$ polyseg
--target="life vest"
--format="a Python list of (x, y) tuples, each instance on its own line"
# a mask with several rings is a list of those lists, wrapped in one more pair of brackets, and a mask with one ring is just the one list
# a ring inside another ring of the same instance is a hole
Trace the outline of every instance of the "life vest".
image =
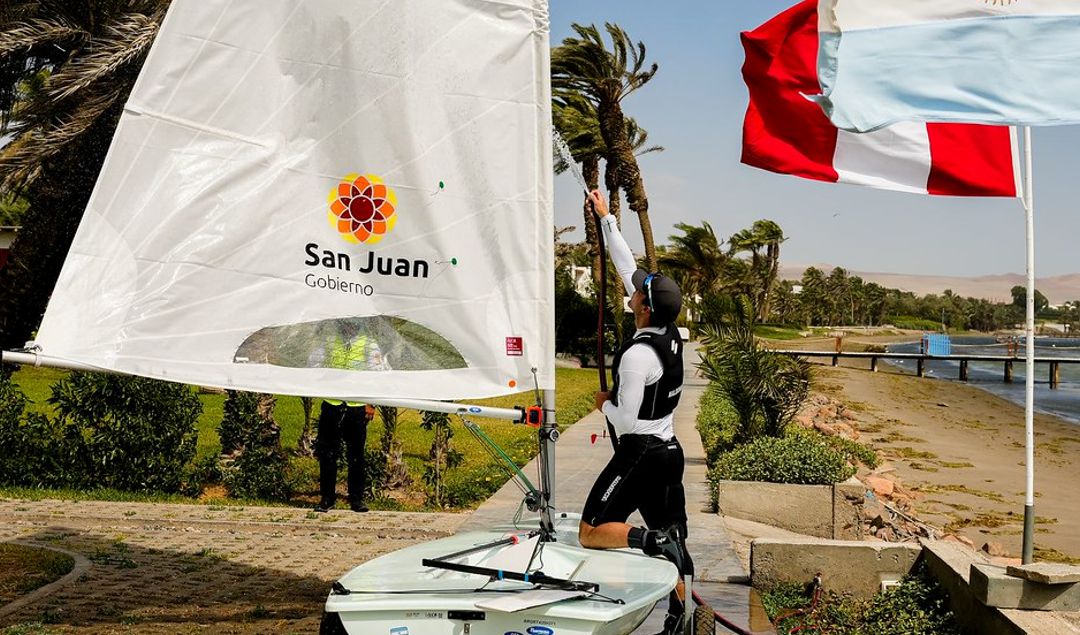
[[(366, 369), (368, 362), (368, 339), (366, 335), (361, 335), (348, 344), (339, 337), (335, 339), (327, 357), (331, 368), (342, 369)], [(344, 403), (350, 407), (359, 407), (365, 405), (361, 402), (345, 402), (333, 399), (323, 399), (327, 403), (338, 407)]]
[(614, 381), (611, 393), (611, 400), (616, 406), (619, 386), (619, 366), (623, 356), (631, 347), (639, 344), (648, 346), (654, 350), (659, 358), (663, 368), (662, 377), (653, 384), (645, 386), (641, 407), (637, 415), (639, 420), (651, 421), (661, 419), (673, 413), (680, 400), (682, 389), (684, 372), (683, 365), (683, 342), (674, 323), (665, 326), (665, 331), (660, 334), (646, 332), (637, 334), (623, 345), (614, 357), (612, 370)]

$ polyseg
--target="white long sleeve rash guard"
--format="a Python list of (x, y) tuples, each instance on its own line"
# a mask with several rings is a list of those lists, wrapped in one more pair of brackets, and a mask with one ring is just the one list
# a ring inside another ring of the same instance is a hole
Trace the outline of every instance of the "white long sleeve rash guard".
[[(663, 365), (657, 354), (649, 345), (632, 345), (622, 356), (618, 370), (618, 407), (610, 400), (603, 403), (602, 412), (613, 425), (617, 434), (654, 435), (666, 441), (674, 437), (673, 414), (655, 420), (643, 420), (638, 418), (644, 395), (645, 387), (659, 381), (663, 374)], [(615, 217), (609, 214), (600, 221), (608, 251), (629, 296), (634, 292), (632, 276), (637, 267), (630, 249), (619, 231)], [(646, 333), (664, 334), (664, 327), (646, 327), (636, 330), (634, 338)]]

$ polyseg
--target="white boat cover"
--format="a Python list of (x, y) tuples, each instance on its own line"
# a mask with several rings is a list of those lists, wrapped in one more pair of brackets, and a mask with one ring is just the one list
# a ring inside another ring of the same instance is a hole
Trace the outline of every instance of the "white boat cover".
[(553, 237), (548, 16), (546, 0), (174, 0), (131, 97), (36, 340), (45, 356), (119, 372), (202, 385), (286, 394), (337, 397), (457, 399), (493, 396), (534, 388), (533, 367), (542, 389), (553, 388)]

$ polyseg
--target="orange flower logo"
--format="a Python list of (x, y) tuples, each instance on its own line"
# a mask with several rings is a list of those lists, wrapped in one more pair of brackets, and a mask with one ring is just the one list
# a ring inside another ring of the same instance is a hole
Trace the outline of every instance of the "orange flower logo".
[(328, 198), (330, 205), (329, 220), (346, 241), (353, 243), (376, 244), (393, 229), (397, 219), (396, 212), (396, 195), (378, 176), (370, 175), (349, 174), (330, 194)]

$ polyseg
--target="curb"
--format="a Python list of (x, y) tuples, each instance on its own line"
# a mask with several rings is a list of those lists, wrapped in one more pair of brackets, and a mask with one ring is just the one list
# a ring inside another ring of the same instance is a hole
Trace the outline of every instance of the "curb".
[(74, 566), (69, 573), (57, 580), (33, 591), (26, 595), (0, 607), (0, 619), (4, 618), (19, 611), (25, 607), (39, 601), (69, 585), (79, 580), (92, 566), (90, 561), (83, 555), (53, 546), (39, 543), (14, 540), (7, 543), (28, 547), (48, 550), (70, 556), (74, 561)]

